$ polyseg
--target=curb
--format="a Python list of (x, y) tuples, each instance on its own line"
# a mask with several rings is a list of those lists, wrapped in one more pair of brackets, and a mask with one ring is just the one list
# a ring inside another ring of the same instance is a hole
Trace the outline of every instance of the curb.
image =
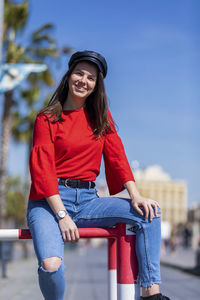
[(177, 265), (170, 263), (162, 261), (160, 262), (161, 266), (164, 266), (179, 270), (183, 272), (185, 272), (196, 276), (200, 276), (200, 267), (189, 268), (183, 267), (179, 265)]

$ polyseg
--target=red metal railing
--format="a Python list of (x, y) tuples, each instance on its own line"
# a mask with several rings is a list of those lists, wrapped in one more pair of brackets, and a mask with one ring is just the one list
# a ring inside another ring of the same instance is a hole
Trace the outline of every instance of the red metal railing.
[[(140, 289), (137, 283), (138, 271), (138, 267), (136, 255), (135, 250), (135, 235), (131, 229), (131, 225), (126, 224), (122, 223), (118, 223), (116, 227), (110, 228), (79, 228), (79, 232), (80, 238), (108, 238), (108, 290), (109, 300), (140, 300)], [(29, 229), (0, 229), (0, 240), (7, 240), (30, 239), (32, 238)]]

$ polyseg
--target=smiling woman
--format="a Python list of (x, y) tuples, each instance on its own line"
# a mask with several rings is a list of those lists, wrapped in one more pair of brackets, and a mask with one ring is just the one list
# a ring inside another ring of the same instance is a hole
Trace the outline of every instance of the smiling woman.
[(100, 136), (105, 131), (110, 129), (110, 123), (109, 121), (107, 99), (104, 84), (104, 78), (107, 73), (107, 64), (103, 56), (93, 51), (84, 51), (82, 52), (77, 52), (73, 54), (69, 62), (69, 68), (63, 77), (58, 87), (51, 98), (48, 106), (40, 112), (43, 114), (50, 114), (50, 116), (54, 116), (54, 122), (61, 121), (63, 120), (62, 115), (62, 110), (76, 110), (85, 107), (91, 123), (92, 121), (93, 132), (95, 136)]
[[(134, 225), (136, 229), (136, 249), (139, 266), (139, 276), (137, 280), (141, 285), (143, 295), (147, 299), (165, 300), (170, 299), (159, 294), (160, 274), (160, 247), (161, 237), (159, 204), (154, 200), (142, 197), (139, 193), (120, 138), (117, 133), (110, 111), (108, 110), (107, 99), (103, 80), (107, 73), (107, 64), (102, 55), (92, 51), (84, 51), (73, 54), (69, 62), (69, 69), (63, 77), (58, 87), (50, 100), (49, 105), (38, 114), (35, 123), (33, 135), (33, 147), (30, 159), (30, 171), (32, 180), (27, 213), (27, 220), (31, 233), (39, 265), (38, 271), (40, 288), (46, 300), (63, 300), (65, 291), (65, 269), (63, 260), (64, 242), (76, 242), (79, 238), (79, 232), (77, 227), (102, 227), (113, 226), (117, 223), (122, 222)], [(110, 194), (114, 195), (126, 188), (131, 198), (107, 197), (99, 197), (94, 182), (99, 174), (102, 155), (104, 159), (106, 178)]]

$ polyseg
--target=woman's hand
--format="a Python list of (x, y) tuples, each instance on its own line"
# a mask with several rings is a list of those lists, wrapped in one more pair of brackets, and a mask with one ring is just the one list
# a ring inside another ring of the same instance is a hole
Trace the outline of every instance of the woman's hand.
[[(152, 221), (153, 217), (158, 216), (159, 216), (159, 214), (157, 208), (157, 207), (161, 208), (160, 207), (157, 201), (147, 198), (144, 197), (139, 194), (136, 196), (131, 197), (131, 202), (134, 209), (141, 215), (143, 215), (143, 211), (140, 209), (142, 208), (144, 209), (145, 217), (146, 221), (149, 217), (150, 221)], [(154, 213), (155, 210), (155, 215)]]
[[(73, 221), (68, 214), (64, 217), (65, 218), (59, 220), (59, 225), (62, 235), (64, 241), (67, 242), (75, 242), (79, 240), (79, 233), (75, 223)], [(47, 197), (46, 198), (46, 199), (53, 212), (56, 214), (61, 210), (66, 210), (66, 209), (61, 199), (59, 194), (58, 194)]]
[(66, 215), (65, 217), (59, 220), (59, 225), (62, 235), (64, 241), (67, 242), (76, 242), (78, 241), (80, 237), (79, 238), (79, 233), (78, 229), (76, 225), (73, 221), (69, 215)]
[[(144, 209), (145, 217), (146, 221), (149, 217), (151, 222), (153, 218), (153, 217), (159, 215), (158, 210), (157, 212), (157, 207), (161, 208), (160, 207), (157, 201), (141, 196), (138, 190), (134, 181), (128, 181), (124, 183), (124, 186), (127, 190), (130, 196), (132, 205), (135, 210), (141, 215), (143, 216), (144, 215), (142, 210), (140, 209), (142, 208)], [(155, 210), (155, 216), (154, 214), (154, 209)]]

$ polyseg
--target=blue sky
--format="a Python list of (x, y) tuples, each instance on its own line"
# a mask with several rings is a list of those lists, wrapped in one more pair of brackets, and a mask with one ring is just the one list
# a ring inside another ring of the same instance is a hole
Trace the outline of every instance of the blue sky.
[[(108, 65), (108, 74), (105, 82), (111, 110), (113, 117), (119, 128), (119, 133), (124, 144), (129, 161), (137, 160), (142, 168), (158, 163), (174, 179), (187, 180), (188, 187), (189, 204), (200, 202), (199, 184), (200, 172), (200, 159), (199, 155), (200, 143), (199, 135), (200, 129), (199, 116), (200, 112), (199, 93), (200, 64), (199, 55), (199, 38), (200, 24), (198, 12), (200, 8), (200, 0), (170, 0), (166, 1), (156, 0), (99, 1), (79, 0), (75, 1), (31, 0), (30, 4), (31, 10), (27, 28), (21, 42), (26, 42), (30, 33), (45, 23), (51, 23), (55, 25), (54, 36), (60, 47), (67, 45), (72, 47), (76, 50), (94, 50), (103, 54), (106, 58)], [(9, 170), (15, 173), (24, 173), (25, 167), (24, 163), (25, 147), (17, 146), (12, 143), (9, 158)], [(68, 56), (54, 71), (57, 83), (67, 69)]]

